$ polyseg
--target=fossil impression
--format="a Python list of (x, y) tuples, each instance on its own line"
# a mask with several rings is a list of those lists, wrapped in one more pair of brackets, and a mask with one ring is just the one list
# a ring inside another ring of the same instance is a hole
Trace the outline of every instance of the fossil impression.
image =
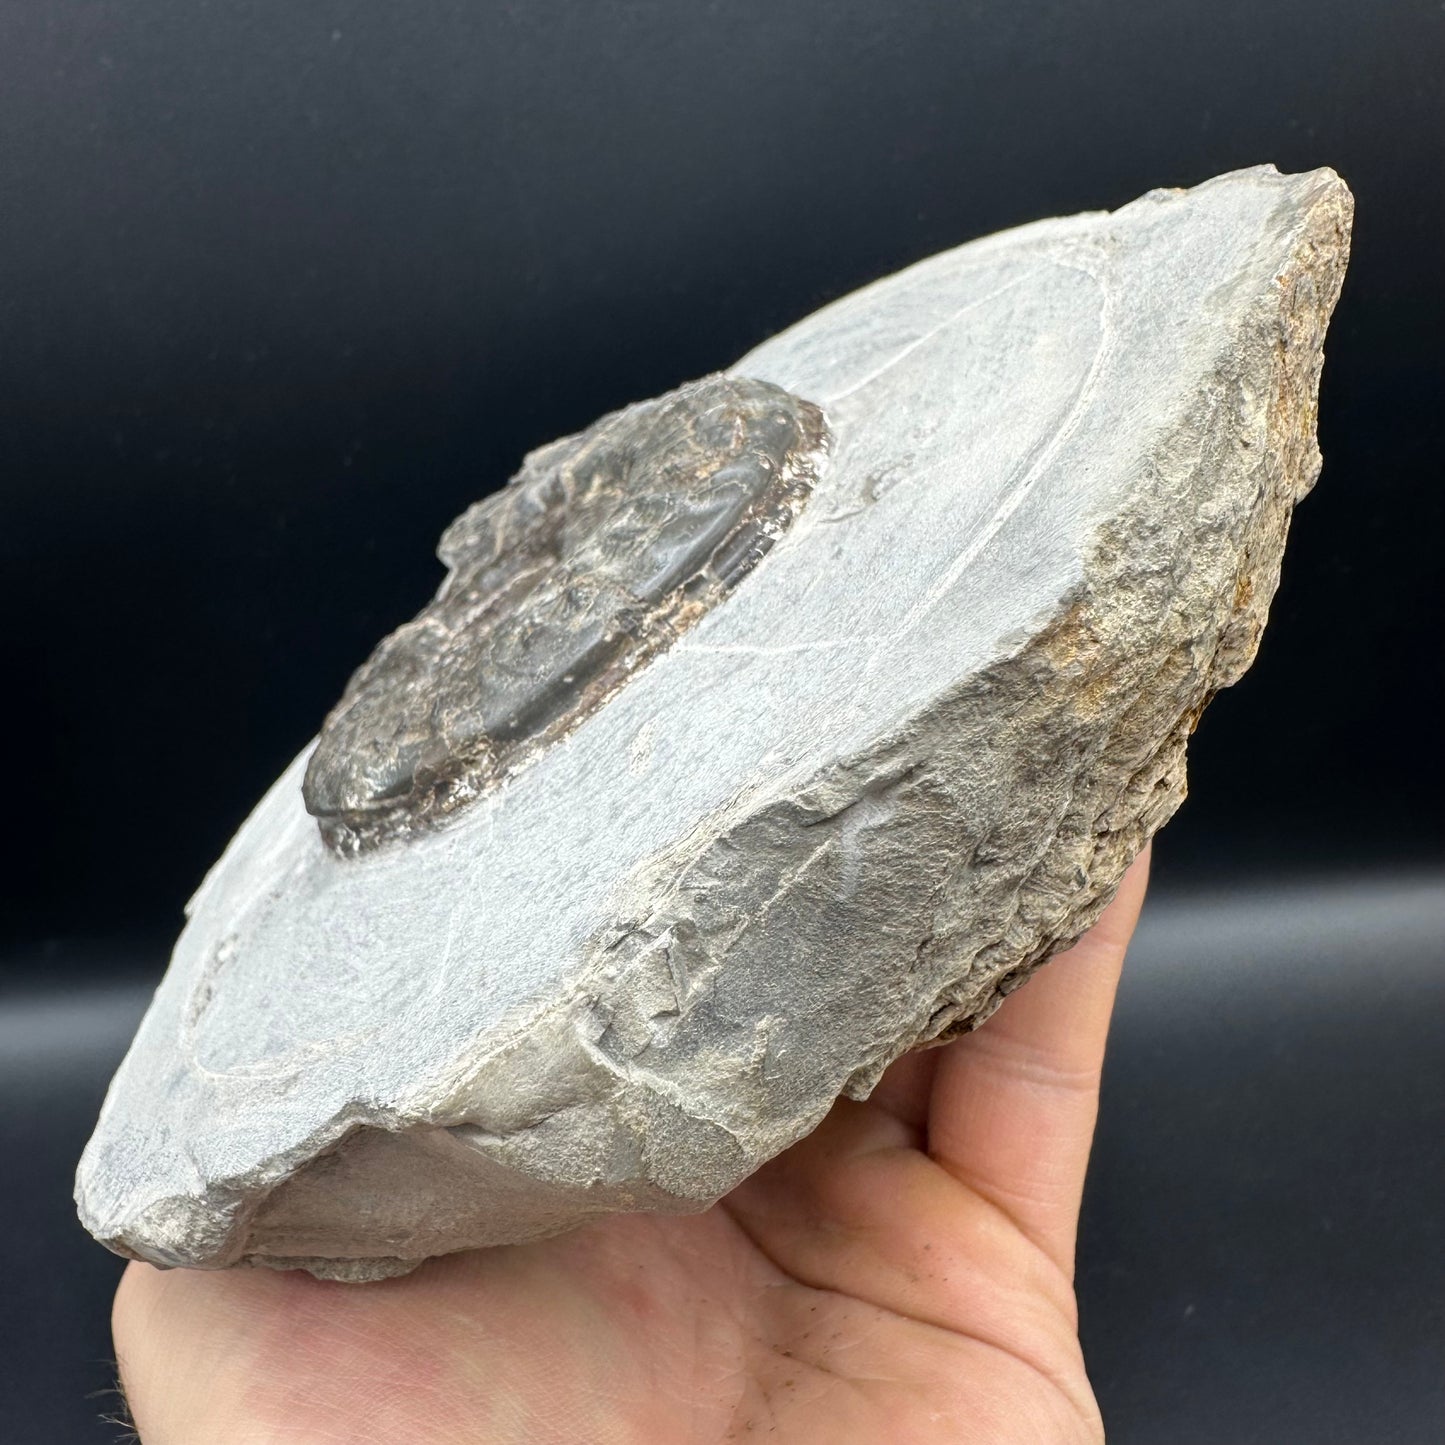
[(840, 1093), (864, 1097), (898, 1054), (979, 1025), (1007, 992), (1094, 921), (1132, 858), (1183, 798), (1185, 743), (1204, 705), (1251, 661), (1275, 585), (1290, 511), (1319, 471), (1313, 430), (1322, 338), (1346, 265), (1351, 196), (1330, 170), (1286, 177), (1265, 166), (1143, 198), (1117, 211), (1044, 221), (944, 252), (828, 306), (717, 373), (532, 453), (510, 485), (454, 522), (440, 544), (448, 574), (432, 604), (378, 647), (309, 746), (263, 799), (196, 893), (168, 973), (108, 1096), (76, 1182), (83, 1223), (112, 1250), (171, 1266), (264, 1264), (357, 1281), (398, 1273), (437, 1253), (552, 1234), (610, 1210), (698, 1210), (816, 1125)]

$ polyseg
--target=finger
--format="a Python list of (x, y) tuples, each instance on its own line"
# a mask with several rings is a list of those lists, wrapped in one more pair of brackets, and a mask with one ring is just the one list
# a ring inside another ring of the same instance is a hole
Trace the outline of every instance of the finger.
[[(249, 1344), (243, 1333), (244, 1311), (232, 1316), (206, 1308), (211, 1278), (203, 1275), (198, 1283), (181, 1272), (167, 1273), (133, 1262), (125, 1271), (115, 1300), (112, 1321), (120, 1377), (137, 1431), (148, 1445), (215, 1438), (217, 1422), (232, 1416), (243, 1418), (236, 1395), (234, 1361), (249, 1357)], [(207, 1353), (213, 1356), (209, 1368), (204, 1360)]]
[(940, 1049), (923, 1049), (904, 1054), (888, 1068), (868, 1098), (868, 1103), (891, 1115), (913, 1132), (918, 1147), (923, 1147), (934, 1078)]
[(1080, 1202), (1097, 1113), (1099, 1086), (1107, 1034), (1124, 954), (1134, 930), (1147, 884), (1149, 857), (1147, 848), (1129, 869), (1116, 896), (1097, 923), (1074, 947), (1051, 962), (1006, 1001), (981, 1029), (941, 1049), (929, 1108), (928, 1145), (930, 1155), (960, 1181), (1005, 1213), (1071, 1277)]

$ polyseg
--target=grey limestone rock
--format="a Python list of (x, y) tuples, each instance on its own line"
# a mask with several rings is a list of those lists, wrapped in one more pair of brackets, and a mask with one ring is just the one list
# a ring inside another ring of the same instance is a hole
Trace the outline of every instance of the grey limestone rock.
[(108, 1096), (76, 1183), (82, 1220), (111, 1249), (171, 1266), (266, 1264), (356, 1280), (395, 1274), (436, 1253), (544, 1236), (608, 1211), (701, 1209), (818, 1123), (838, 1095), (865, 1096), (894, 1057), (981, 1024), (1004, 995), (1095, 920), (1134, 855), (1183, 799), (1185, 743), (1206, 702), (1249, 665), (1275, 587), (1290, 510), (1318, 474), (1314, 421), (1322, 338), (1346, 265), (1351, 196), (1330, 170), (1285, 177), (1264, 166), (1102, 212), (1032, 224), (938, 255), (828, 306), (714, 375), (532, 454), (510, 487), (457, 520), (442, 542), (449, 573), (436, 600), (362, 667), (320, 735), (265, 796), (194, 897), (168, 973)]

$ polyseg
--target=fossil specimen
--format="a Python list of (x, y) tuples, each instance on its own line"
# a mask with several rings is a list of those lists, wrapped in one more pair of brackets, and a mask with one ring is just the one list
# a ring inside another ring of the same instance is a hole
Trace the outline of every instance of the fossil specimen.
[(450, 572), (436, 600), (364, 665), (320, 736), (268, 792), (195, 896), (169, 972), (108, 1097), (76, 1184), (83, 1222), (111, 1248), (166, 1264), (217, 1267), (250, 1261), (358, 1280), (395, 1273), (446, 1250), (542, 1236), (606, 1211), (700, 1209), (817, 1123), (839, 1093), (864, 1096), (899, 1053), (969, 1028), (1096, 918), (1134, 855), (1183, 798), (1185, 742), (1207, 700), (1249, 665), (1276, 581), (1289, 513), (1319, 470), (1313, 423), (1323, 335), (1346, 265), (1351, 197), (1332, 171), (1283, 177), (1266, 166), (1099, 213), (1036, 223), (943, 253), (834, 303), (712, 376), (532, 454), (511, 487), (454, 523), (441, 547)]
[(386, 639), (355, 678), (323, 730), (307, 768), (302, 791), (328, 842), (340, 853), (405, 834), (469, 801), (533, 751), (577, 725), (645, 662), (696, 621), (757, 563), (805, 500), (825, 434), (819, 409), (764, 381), (714, 376), (604, 418), (584, 433), (535, 452), (508, 488), (474, 506), (448, 529), (438, 551), (450, 574), (438, 595), (419, 617)]

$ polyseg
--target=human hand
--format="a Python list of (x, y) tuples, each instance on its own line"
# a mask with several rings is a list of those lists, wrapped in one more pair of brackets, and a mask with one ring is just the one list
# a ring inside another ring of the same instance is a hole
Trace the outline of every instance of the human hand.
[(822, 1126), (702, 1215), (613, 1215), (561, 1238), (434, 1259), (405, 1278), (364, 1286), (320, 1282), (303, 1273), (162, 1271), (131, 1264), (117, 1296), (113, 1326), (122, 1376), (144, 1445), (710, 1445), (766, 1437), (796, 1445), (1038, 1445), (1098, 1445), (1104, 1435), (1079, 1348), (1072, 1278), (1079, 1205), (1097, 1109), (1100, 1068), (1119, 970), (1146, 890), (1147, 854), (1136, 862), (1098, 925), (1014, 995), (979, 1032), (896, 1062), (867, 1103), (840, 1100)]

